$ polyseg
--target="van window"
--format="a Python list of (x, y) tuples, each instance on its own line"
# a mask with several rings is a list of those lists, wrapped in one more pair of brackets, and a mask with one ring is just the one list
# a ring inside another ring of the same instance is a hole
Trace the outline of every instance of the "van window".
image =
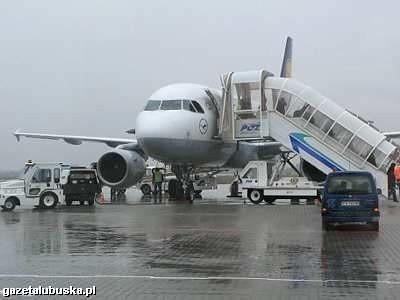
[(88, 180), (91, 179), (95, 179), (96, 177), (94, 172), (78, 172), (74, 173), (71, 173), (70, 175), (70, 179), (84, 179)]
[(371, 194), (373, 191), (373, 184), (369, 176), (361, 175), (344, 175), (340, 176), (334, 176), (329, 179), (328, 186), (328, 194)]

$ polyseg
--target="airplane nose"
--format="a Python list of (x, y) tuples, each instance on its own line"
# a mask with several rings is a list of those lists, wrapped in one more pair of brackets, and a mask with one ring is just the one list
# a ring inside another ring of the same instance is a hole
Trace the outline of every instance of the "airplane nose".
[(170, 138), (172, 135), (179, 138), (179, 134), (180, 128), (179, 119), (167, 112), (161, 112), (158, 111), (154, 112), (144, 112), (140, 113), (137, 119), (136, 128), (136, 135), (138, 139), (151, 138), (163, 139), (164, 138)]
[[(172, 158), (180, 154), (176, 152), (177, 148), (172, 145), (180, 147), (187, 143), (187, 135), (188, 129), (181, 117), (176, 115), (177, 112), (153, 111), (151, 112), (141, 112), (137, 118), (136, 129), (136, 136), (140, 145), (147, 154), (157, 159), (161, 159), (167, 156)], [(169, 151), (173, 151), (175, 153), (169, 153)]]
[(148, 139), (171, 140), (185, 140), (191, 137), (191, 133), (193, 124), (193, 120), (178, 111), (158, 111), (146, 112), (146, 111), (140, 113), (137, 119), (136, 128), (136, 134), (137, 138), (143, 140)]

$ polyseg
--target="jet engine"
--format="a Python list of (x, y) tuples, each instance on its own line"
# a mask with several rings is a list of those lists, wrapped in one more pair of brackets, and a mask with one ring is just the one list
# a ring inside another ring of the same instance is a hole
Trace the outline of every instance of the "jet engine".
[(315, 167), (313, 165), (302, 159), (301, 159), (300, 163), (300, 167), (301, 171), (304, 175), (306, 177), (310, 180), (318, 182), (322, 182), (325, 180), (326, 176), (327, 175)]
[(146, 167), (145, 166), (145, 162), (142, 156), (136, 152), (122, 149), (116, 149), (106, 153), (99, 158), (97, 165), (97, 170), (100, 180), (106, 185), (115, 188), (120, 188), (122, 189), (130, 187), (134, 185), (144, 176)]

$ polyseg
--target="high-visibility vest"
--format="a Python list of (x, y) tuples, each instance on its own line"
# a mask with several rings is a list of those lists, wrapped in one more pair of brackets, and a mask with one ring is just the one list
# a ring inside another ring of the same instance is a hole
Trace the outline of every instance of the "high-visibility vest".
[(159, 183), (163, 181), (162, 178), (162, 173), (160, 171), (156, 171), (154, 174), (154, 181), (155, 183)]
[(396, 181), (400, 181), (400, 165), (396, 165), (394, 169), (394, 175), (396, 179)]

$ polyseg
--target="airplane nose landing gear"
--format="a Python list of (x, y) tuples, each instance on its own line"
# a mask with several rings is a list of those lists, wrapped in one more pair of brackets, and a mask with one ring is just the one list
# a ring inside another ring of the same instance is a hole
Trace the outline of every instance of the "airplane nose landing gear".
[(170, 195), (172, 198), (175, 192), (175, 199), (181, 199), (183, 198), (191, 203), (193, 203), (195, 193), (193, 183), (191, 179), (191, 174), (193, 170), (191, 167), (183, 166), (178, 166), (174, 165), (172, 168), (172, 172), (176, 174), (177, 179), (175, 183), (168, 185), (171, 186), (171, 191)]
[(168, 184), (168, 193), (170, 198), (177, 199), (182, 199), (184, 193), (182, 181), (177, 179), (171, 179)]

